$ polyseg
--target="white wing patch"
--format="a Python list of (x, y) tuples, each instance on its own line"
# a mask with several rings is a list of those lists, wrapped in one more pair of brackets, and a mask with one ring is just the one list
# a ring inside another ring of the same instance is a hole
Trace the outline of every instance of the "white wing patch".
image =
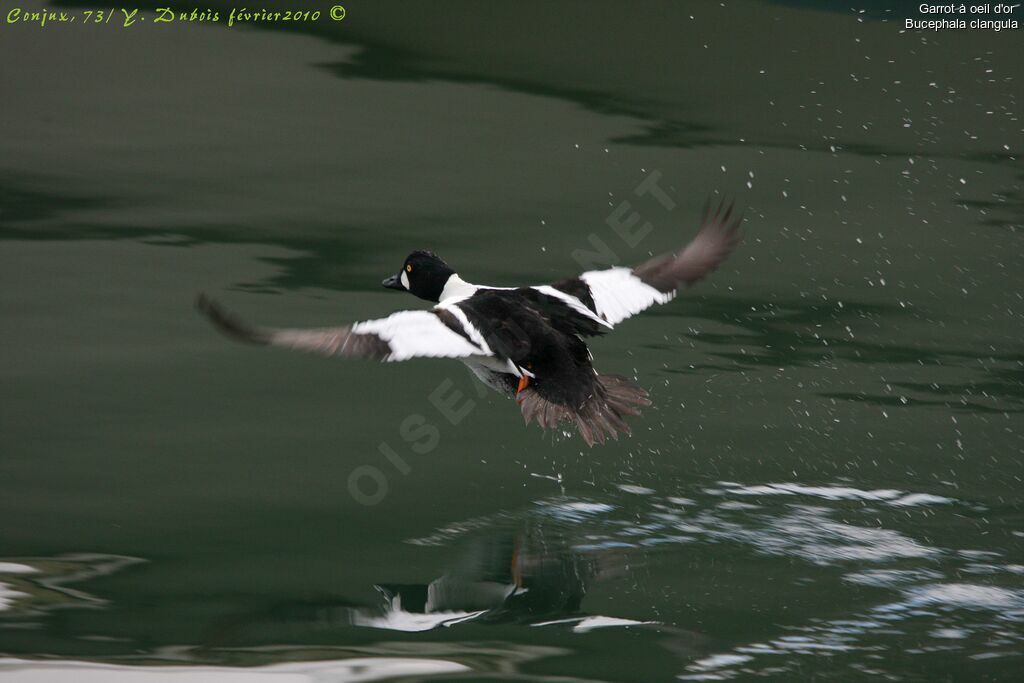
[(613, 325), (655, 304), (663, 304), (675, 298), (675, 292), (663, 293), (645, 283), (627, 268), (616, 267), (604, 270), (584, 272), (580, 277), (589, 287), (598, 314)]
[(481, 333), (470, 322), (464, 311), (454, 303), (444, 303), (435, 306), (435, 309), (445, 310), (451, 313), (459, 322), (463, 329), (470, 338), (482, 351), (485, 355), (493, 355), (492, 351)]
[(466, 357), (484, 355), (490, 355), (490, 349), (485, 345), (480, 348), (450, 329), (434, 314), (428, 311), (400, 311), (385, 318), (355, 323), (352, 327), (353, 334), (373, 334), (388, 343), (391, 353), (383, 360), (390, 361), (400, 361), (415, 357)]
[[(536, 286), (530, 288), (546, 295), (558, 299), (567, 305), (571, 309), (587, 318), (595, 321), (609, 329), (613, 327), (614, 321), (609, 321), (602, 318), (597, 315), (587, 307), (577, 298), (548, 285)], [(588, 286), (593, 290), (593, 288), (588, 282)]]

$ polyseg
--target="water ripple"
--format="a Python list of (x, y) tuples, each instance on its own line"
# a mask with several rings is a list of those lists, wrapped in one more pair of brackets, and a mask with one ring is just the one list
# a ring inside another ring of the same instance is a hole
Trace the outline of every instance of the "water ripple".
[[(797, 676), (802, 658), (827, 656), (861, 675), (894, 676), (876, 655), (897, 652), (922, 656), (962, 649), (975, 659), (1019, 656), (1024, 640), (1019, 624), (1024, 620), (1024, 589), (1020, 588), (1021, 563), (992, 550), (967, 545), (982, 538), (942, 533), (945, 543), (936, 541), (930, 532), (944, 529), (936, 515), (952, 513), (951, 521), (966, 518), (981, 508), (972, 502), (930, 492), (891, 488), (859, 487), (837, 482), (810, 483), (790, 482), (744, 483), (718, 480), (712, 485), (690, 485), (666, 494), (647, 484), (615, 484), (612, 490), (592, 498), (561, 496), (537, 501), (527, 509), (451, 525), (431, 537), (437, 543), (452, 543), (465, 528), (518, 521), (529, 526), (562, 528), (577, 553), (615, 549), (633, 567), (678, 566), (692, 557), (734, 553), (737, 548), (756, 556), (788, 560), (786, 572), (772, 576), (781, 595), (799, 596), (807, 587), (836, 580), (831, 617), (793, 612), (791, 621), (771, 625), (772, 634), (695, 655), (678, 677), (685, 680), (720, 680), (746, 675)], [(683, 627), (687, 624), (661, 621), (667, 627)]]
[(810, 486), (797, 483), (771, 483), (763, 485), (747, 486), (730, 482), (718, 482), (725, 488), (721, 490), (705, 489), (706, 493), (713, 495), (765, 496), (778, 495), (801, 495), (821, 498), (827, 500), (858, 500), (883, 502), (895, 506), (910, 506), (955, 503), (955, 499), (926, 493), (909, 493), (895, 489), (862, 490), (854, 487), (833, 485), (823, 486)]

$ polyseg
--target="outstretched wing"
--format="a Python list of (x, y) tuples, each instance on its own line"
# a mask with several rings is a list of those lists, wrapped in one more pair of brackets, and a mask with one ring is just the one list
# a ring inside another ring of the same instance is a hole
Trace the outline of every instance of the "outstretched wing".
[(491, 355), (491, 353), (470, 340), (460, 330), (458, 320), (447, 318), (444, 311), (400, 311), (385, 318), (329, 328), (285, 329), (250, 326), (201, 293), (196, 302), (197, 308), (206, 315), (221, 332), (236, 340), (255, 344), (276, 346), (333, 356), (363, 357), (384, 361), (401, 361), (416, 357), (435, 357), (462, 358)]
[(733, 205), (723, 202), (714, 210), (708, 205), (698, 234), (681, 252), (665, 254), (654, 258), (632, 269), (620, 267), (582, 273), (579, 277), (555, 283), (549, 286), (572, 299), (574, 308), (577, 303), (608, 324), (613, 325), (646, 309), (655, 304), (663, 304), (673, 299), (681, 286), (694, 284), (716, 269), (734, 249), (740, 240), (739, 227), (743, 218), (733, 213)]

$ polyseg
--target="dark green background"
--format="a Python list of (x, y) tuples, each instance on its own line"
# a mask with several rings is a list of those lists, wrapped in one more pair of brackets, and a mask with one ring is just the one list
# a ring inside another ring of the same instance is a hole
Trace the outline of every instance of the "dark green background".
[[(1021, 108), (1024, 55), (1019, 32), (902, 32), (913, 2), (856, 6), (758, 2), (350, 2), (345, 21), (286, 30), (209, 26), (0, 26), (0, 387), (0, 583), (20, 594), (0, 610), (0, 651), (10, 656), (156, 665), (264, 665), (295, 661), (407, 657), (459, 663), (469, 679), (656, 681), (703, 676), (850, 679), (877, 672), (903, 680), (1007, 679), (1020, 672), (1024, 618), (1021, 432), (1023, 406)], [(202, 289), (250, 317), (273, 325), (322, 325), (374, 317), (420, 303), (378, 287), (412, 248), (434, 248), (471, 281), (505, 285), (547, 282), (578, 271), (571, 254), (596, 234), (627, 264), (678, 246), (693, 233), (708, 195), (734, 196), (746, 210), (745, 242), (720, 272), (671, 304), (630, 321), (592, 345), (598, 369), (634, 375), (655, 400), (627, 440), (592, 449), (524, 427), (514, 403), (477, 391), (458, 364), (424, 361), (382, 366), (240, 347), (220, 338), (191, 308)], [(502, 613), (441, 629), (409, 634), (351, 623), (381, 603), (374, 584), (425, 584), (444, 574), (464, 578), (481, 548), (507, 547), (510, 539), (551, 570), (552, 596), (569, 591), (579, 566), (596, 567), (577, 611), (552, 599), (538, 613)], [(380, 505), (363, 507), (349, 495), (348, 475), (361, 464), (381, 468), (390, 488)], [(445, 422), (427, 397), (446, 378), (477, 405), (458, 426)], [(621, 242), (605, 221), (625, 199), (654, 229), (635, 249)], [(414, 413), (439, 427), (439, 447), (419, 456), (401, 438), (398, 427)], [(655, 622), (574, 632), (572, 624), (530, 625), (576, 614)], [(653, 170), (678, 204), (671, 212), (632, 191)], [(390, 444), (412, 468), (403, 476), (377, 450)], [(34, 566), (36, 574), (13, 574), (3, 563)]]

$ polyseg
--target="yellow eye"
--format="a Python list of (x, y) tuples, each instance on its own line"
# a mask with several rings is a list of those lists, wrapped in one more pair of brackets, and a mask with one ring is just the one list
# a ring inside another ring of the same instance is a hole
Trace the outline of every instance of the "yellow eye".
[(412, 272), (412, 265), (408, 265), (408, 263), (405, 268), (406, 272)]

